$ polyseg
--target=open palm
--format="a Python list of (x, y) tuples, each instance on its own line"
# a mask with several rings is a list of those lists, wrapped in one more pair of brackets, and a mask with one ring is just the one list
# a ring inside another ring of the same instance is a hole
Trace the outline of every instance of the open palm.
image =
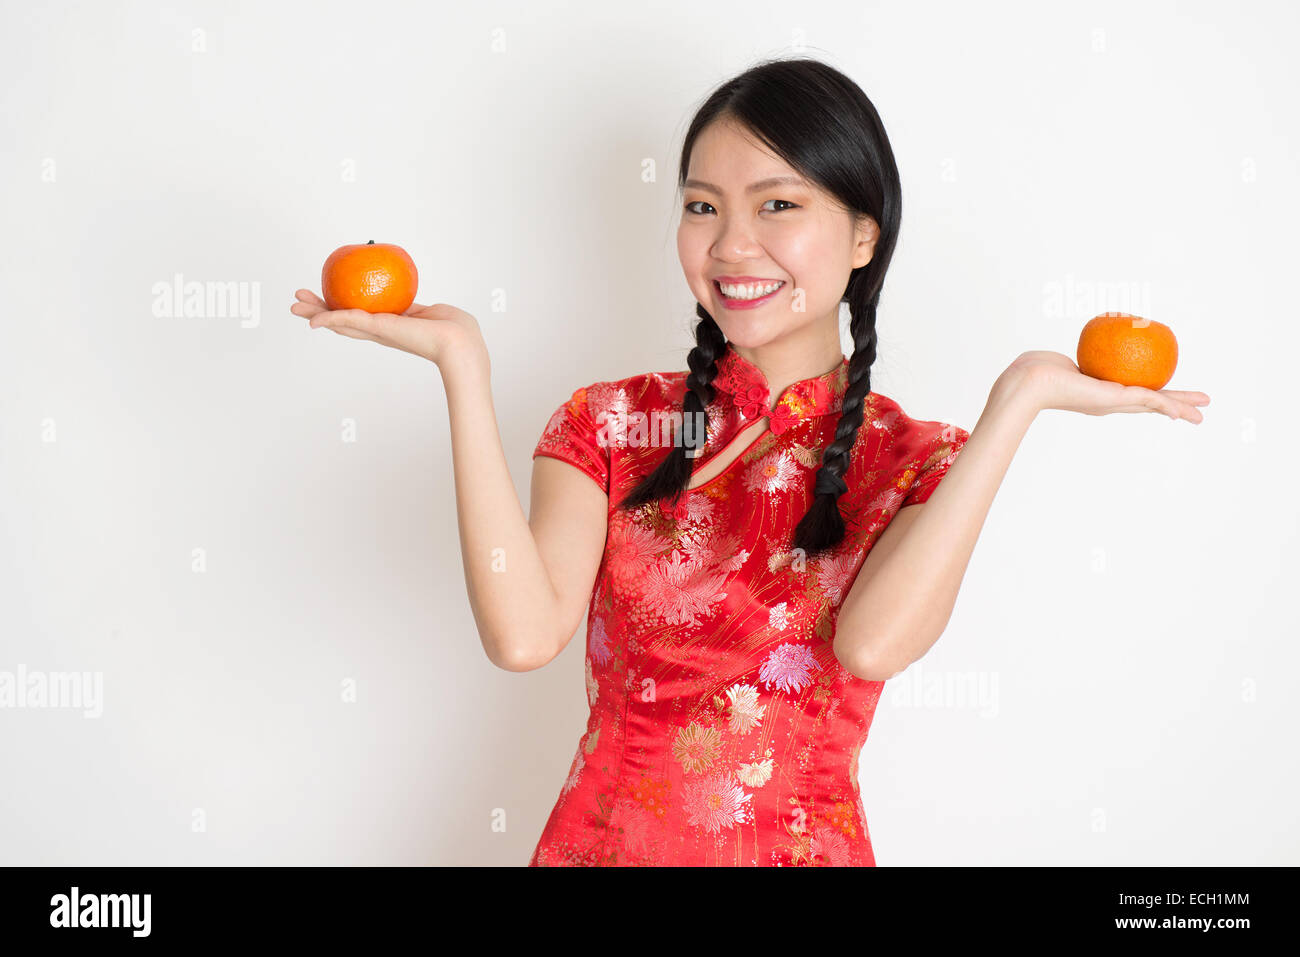
[(329, 310), (321, 297), (308, 289), (298, 289), (295, 295), (298, 301), (290, 307), (291, 313), (309, 320), (311, 329), (325, 327), (347, 337), (372, 341), (422, 357), (435, 363), (463, 347), (482, 345), (481, 330), (474, 316), (458, 308), (446, 304), (424, 305), (414, 304), (402, 314), (386, 313), (372, 313), (359, 309)]
[(1197, 406), (1207, 405), (1211, 398), (1203, 392), (1176, 390), (1154, 390), (1138, 386), (1128, 386), (1083, 374), (1073, 360), (1060, 353), (1048, 351), (1029, 351), (1017, 358), (1011, 366), (1029, 372), (1037, 390), (1041, 408), (1081, 412), (1090, 415), (1103, 415), (1118, 412), (1160, 412), (1176, 420), (1181, 418), (1199, 424), (1204, 418)]

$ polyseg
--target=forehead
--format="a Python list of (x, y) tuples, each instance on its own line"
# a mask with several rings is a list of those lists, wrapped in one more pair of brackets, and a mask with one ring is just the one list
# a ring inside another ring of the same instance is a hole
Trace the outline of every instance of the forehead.
[(749, 132), (733, 122), (720, 121), (711, 124), (702, 131), (693, 144), (689, 161), (687, 187), (694, 181), (715, 185), (724, 190), (739, 192), (752, 184), (761, 180), (781, 178), (802, 183), (806, 182), (799, 174)]

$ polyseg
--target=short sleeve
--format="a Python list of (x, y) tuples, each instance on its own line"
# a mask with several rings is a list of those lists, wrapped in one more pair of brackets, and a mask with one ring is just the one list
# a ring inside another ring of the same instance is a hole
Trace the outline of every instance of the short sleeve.
[(538, 455), (550, 456), (570, 463), (587, 475), (608, 493), (610, 469), (609, 446), (600, 433), (601, 429), (594, 421), (587, 402), (587, 386), (579, 389), (552, 414), (533, 453), (534, 460)]
[(920, 442), (913, 457), (917, 474), (900, 508), (923, 503), (929, 499), (969, 438), (969, 432), (954, 425), (938, 422), (917, 423), (921, 426)]

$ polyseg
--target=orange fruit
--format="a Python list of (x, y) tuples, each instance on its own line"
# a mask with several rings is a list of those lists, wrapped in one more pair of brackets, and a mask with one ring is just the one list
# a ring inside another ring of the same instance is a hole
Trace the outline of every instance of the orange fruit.
[(385, 243), (377, 244), (372, 240), (365, 244), (345, 245), (335, 250), (326, 260), (322, 270), (322, 296), (329, 310), (357, 308), (373, 313), (403, 314), (414, 302), (418, 285), (417, 268), (408, 253), (399, 246)]
[(1176, 368), (1178, 354), (1177, 341), (1171, 329), (1162, 323), (1119, 312), (1108, 312), (1092, 318), (1082, 329), (1077, 348), (1077, 365), (1083, 374), (1129, 386), (1137, 386), (1159, 391), (1170, 381)]

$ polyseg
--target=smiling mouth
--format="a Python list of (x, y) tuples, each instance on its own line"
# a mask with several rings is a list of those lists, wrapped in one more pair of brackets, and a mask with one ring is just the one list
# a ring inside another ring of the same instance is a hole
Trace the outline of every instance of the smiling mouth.
[(723, 284), (717, 280), (713, 280), (713, 285), (725, 299), (744, 301), (760, 299), (775, 293), (785, 285), (784, 281), (775, 280), (764, 282), (758, 282), (738, 284)]

